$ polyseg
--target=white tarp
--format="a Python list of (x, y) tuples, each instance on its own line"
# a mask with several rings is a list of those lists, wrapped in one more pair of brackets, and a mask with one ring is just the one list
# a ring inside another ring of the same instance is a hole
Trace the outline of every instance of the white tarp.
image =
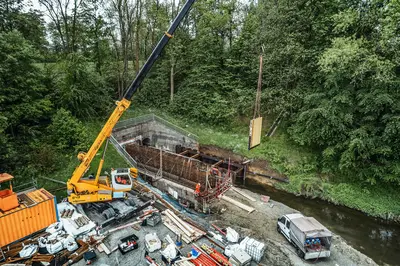
[[(77, 225), (72, 221), (78, 218), (83, 216), (83, 215), (79, 213), (73, 205), (67, 202), (63, 202), (58, 204), (57, 203), (58, 214), (59, 212), (60, 221), (63, 225), (64, 230), (70, 235), (74, 236), (75, 237), (89, 232), (95, 228), (96, 227), (95, 222), (91, 221), (87, 224), (77, 229)], [(61, 214), (65, 209), (73, 209), (75, 210), (70, 218), (63, 218), (62, 219)]]
[(229, 242), (233, 243), (237, 243), (239, 240), (239, 234), (233, 229), (229, 227), (226, 228), (227, 232), (226, 237)]
[(162, 252), (161, 250), (161, 254), (167, 259), (169, 259), (171, 260), (176, 258), (177, 256), (177, 252), (175, 244), (171, 243), (173, 244), (169, 244)]

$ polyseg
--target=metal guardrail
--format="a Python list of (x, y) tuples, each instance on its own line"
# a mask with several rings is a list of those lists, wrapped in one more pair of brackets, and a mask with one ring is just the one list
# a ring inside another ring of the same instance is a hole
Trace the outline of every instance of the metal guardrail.
[(196, 141), (200, 138), (196, 135), (172, 123), (160, 117), (153, 114), (149, 114), (147, 115), (140, 116), (138, 117), (132, 118), (118, 122), (114, 129), (115, 130), (128, 127), (142, 123), (154, 121), (158, 122), (178, 132), (179, 133)]
[(117, 151), (125, 160), (131, 167), (137, 167), (137, 163), (126, 151), (118, 142), (113, 136), (110, 136), (110, 141), (113, 146), (114, 146)]

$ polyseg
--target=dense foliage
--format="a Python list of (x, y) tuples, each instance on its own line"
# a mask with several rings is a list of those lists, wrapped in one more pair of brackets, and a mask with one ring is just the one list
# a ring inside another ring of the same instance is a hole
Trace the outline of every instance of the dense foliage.
[[(272, 1), (198, 0), (134, 98), (134, 103), (154, 108), (210, 126), (225, 128), (248, 120), (252, 116), (258, 71), (258, 56), (262, 52), (264, 56), (262, 112), (268, 125), (280, 114), (284, 115), (280, 130), (294, 146), (312, 151), (314, 158), (307, 171), (317, 175), (303, 178), (299, 186), (306, 191), (323, 189), (322, 175), (334, 181), (371, 185), (382, 184), (398, 187), (400, 183), (400, 141), (397, 137), (400, 131), (400, 1), (371, 0), (365, 1), (320, 1), (292, 0)], [(122, 96), (127, 86), (182, 5), (183, 1), (106, 0), (72, 1), (39, 0), (38, 6), (29, 6), (26, 0), (6, 0), (0, 2), (0, 146), (0, 171), (24, 172), (31, 171), (42, 173), (56, 169), (66, 154), (70, 156), (90, 143), (82, 122), (104, 119), (112, 107), (112, 100)]]

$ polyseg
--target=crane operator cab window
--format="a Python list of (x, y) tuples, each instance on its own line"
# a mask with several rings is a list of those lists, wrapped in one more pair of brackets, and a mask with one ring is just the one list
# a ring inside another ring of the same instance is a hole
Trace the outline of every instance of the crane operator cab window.
[(131, 188), (132, 184), (129, 169), (118, 169), (112, 170), (111, 174), (112, 176), (112, 181), (114, 189), (122, 189), (122, 190), (126, 189)]
[(128, 175), (117, 175), (116, 178), (116, 182), (119, 184), (125, 185), (130, 184), (130, 180)]

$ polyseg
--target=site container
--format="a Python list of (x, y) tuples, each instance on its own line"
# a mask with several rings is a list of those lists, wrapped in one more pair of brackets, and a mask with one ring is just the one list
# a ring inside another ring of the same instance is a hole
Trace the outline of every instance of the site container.
[(4, 246), (46, 228), (51, 224), (56, 222), (58, 219), (56, 198), (50, 193), (44, 189), (35, 189), (18, 193), (19, 206), (6, 212), (0, 212), (0, 247)]

